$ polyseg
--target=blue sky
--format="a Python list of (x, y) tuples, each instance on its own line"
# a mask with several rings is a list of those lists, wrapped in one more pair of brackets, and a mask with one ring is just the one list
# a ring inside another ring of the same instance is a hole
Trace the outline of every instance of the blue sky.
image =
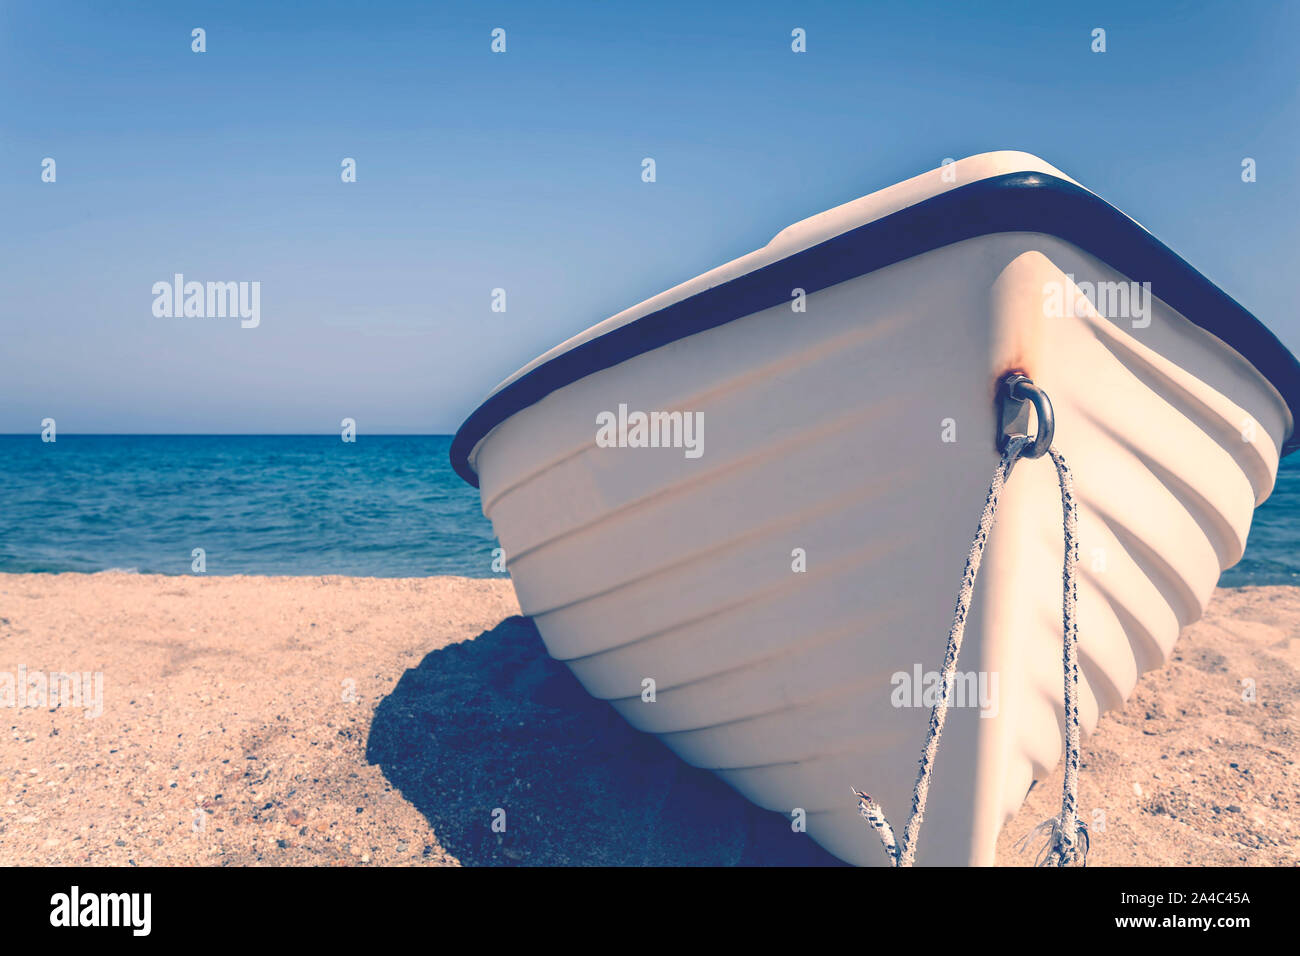
[[(332, 432), (346, 415), (364, 432), (449, 432), (504, 375), (566, 337), (657, 292), (759, 246), (787, 224), (938, 165), (943, 158), (1012, 147), (1038, 153), (1139, 220), (1300, 351), (1300, 321), (1292, 294), (1300, 237), (1300, 72), (1294, 56), (1300, 5), (1279, 3), (896, 3), (673, 4), (201, 3), (80, 4), (52, 2), (0, 4), (0, 432), (34, 432), (51, 416), (63, 432)], [(151, 286), (179, 271), (191, 279), (261, 281), (261, 326), (242, 330), (238, 320), (155, 318)], [(340, 182), (342, 157), (357, 159), (358, 182)], [(792, 28), (807, 30), (808, 53), (790, 52)], [(1107, 53), (1089, 51), (1094, 26), (1107, 29)], [(490, 53), (492, 28), (507, 30), (507, 53)], [(191, 52), (191, 28), (207, 30), (207, 53)], [(1241, 183), (1240, 161), (1257, 160), (1258, 182)], [(641, 182), (641, 159), (656, 158), (657, 183)], [(490, 311), (494, 287), (507, 289), (507, 313)], [(41, 183), (42, 158), (56, 159), (57, 182)]]

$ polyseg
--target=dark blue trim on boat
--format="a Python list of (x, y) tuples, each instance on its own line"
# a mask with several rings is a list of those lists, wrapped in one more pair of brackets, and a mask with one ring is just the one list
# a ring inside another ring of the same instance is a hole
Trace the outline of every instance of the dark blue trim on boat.
[[(803, 288), (809, 294), (947, 245), (989, 234), (1008, 232), (1035, 232), (1053, 235), (1086, 251), (1128, 277), (1151, 282), (1151, 293), (1240, 353), (1278, 390), (1295, 418), (1300, 411), (1300, 363), (1262, 323), (1170, 249), (1107, 202), (1073, 183), (1042, 173), (1019, 172), (993, 177), (947, 191), (663, 308), (585, 342), (545, 362), (491, 396), (461, 425), (450, 447), (451, 465), (462, 478), (477, 488), (478, 478), (467, 460), (474, 447), (495, 425), (568, 384), (661, 346), (788, 301), (792, 287)], [(1284, 456), (1300, 449), (1300, 429), (1294, 429), (1281, 450)]]

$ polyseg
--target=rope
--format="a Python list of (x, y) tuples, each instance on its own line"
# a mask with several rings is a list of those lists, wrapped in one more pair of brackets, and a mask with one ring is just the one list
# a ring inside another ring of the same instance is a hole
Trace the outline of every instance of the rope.
[[(965, 564), (941, 673), (941, 691), (934, 704), (913, 795), (912, 806), (900, 847), (880, 805), (864, 792), (852, 789), (858, 798), (860, 814), (877, 833), (893, 867), (913, 867), (936, 756), (954, 686), (956, 668), (976, 579), (1005, 483), (1029, 438), (1011, 438), (993, 475), (981, 517)], [(1078, 559), (1077, 512), (1071, 473), (1063, 456), (1054, 447), (1047, 450), (1057, 470), (1064, 518), (1063, 615), (1063, 655), (1066, 744), (1062, 807), (1059, 815), (1037, 826), (1025, 839), (1044, 829), (1049, 833), (1047, 846), (1035, 862), (1063, 866), (1075, 861), (1082, 836), (1085, 865), (1088, 845), (1087, 829), (1077, 817), (1077, 794), (1079, 751), (1077, 582), (1075, 572)]]

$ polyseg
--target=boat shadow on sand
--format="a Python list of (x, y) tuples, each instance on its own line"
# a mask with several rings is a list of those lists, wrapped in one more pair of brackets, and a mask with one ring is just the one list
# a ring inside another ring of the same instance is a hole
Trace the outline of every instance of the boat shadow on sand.
[[(512, 616), (474, 639), (433, 651), (402, 677), (394, 691), (376, 707), (366, 755), (426, 817), (444, 849), (468, 865), (837, 865), (837, 861), (804, 835), (792, 832), (788, 819), (755, 807), (710, 773), (687, 766), (656, 739), (633, 730), (608, 704), (590, 698), (567, 668), (548, 657), (531, 619)], [(491, 826), (495, 808), (505, 810), (506, 832), (494, 833)]]

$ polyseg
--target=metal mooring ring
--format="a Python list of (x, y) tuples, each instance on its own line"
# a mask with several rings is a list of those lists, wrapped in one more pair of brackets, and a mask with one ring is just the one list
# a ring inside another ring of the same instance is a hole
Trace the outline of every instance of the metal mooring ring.
[(1051, 402), (1047, 394), (1025, 375), (1018, 373), (1012, 373), (1003, 378), (997, 390), (1000, 432), (998, 439), (998, 449), (1003, 452), (1012, 438), (1026, 437), (1029, 423), (1029, 407), (1031, 402), (1037, 417), (1037, 430), (1032, 442), (1022, 447), (1019, 457), (1034, 459), (1046, 454), (1053, 441), (1055, 421)]

